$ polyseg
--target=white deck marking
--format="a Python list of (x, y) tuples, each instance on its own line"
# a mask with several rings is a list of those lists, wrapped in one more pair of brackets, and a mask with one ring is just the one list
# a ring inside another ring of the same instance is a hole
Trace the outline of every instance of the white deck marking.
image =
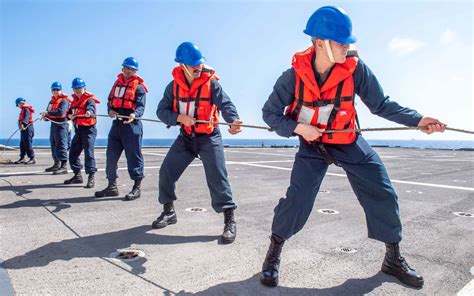
[[(262, 163), (288, 162), (292, 162), (294, 160), (283, 160), (279, 161), (266, 161), (244, 162), (230, 161), (226, 161), (226, 164), (231, 165), (244, 165), (258, 167), (281, 170), (290, 171), (293, 169), (291, 168), (265, 165)], [(474, 188), (470, 187), (455, 186), (439, 184), (428, 183), (407, 181), (401, 180), (396, 180), (392, 179), (391, 182), (394, 183), (407, 184), (421, 186), (451, 189), (470, 191), (474, 191)], [(30, 171), (28, 172), (18, 172), (4, 173), (0, 174), (0, 177), (4, 177), (13, 176), (34, 174), (43, 175), (47, 175), (52, 173), (47, 173), (43, 171)], [(342, 177), (346, 177), (346, 174), (329, 173), (325, 175)], [(151, 167), (145, 167), (145, 169), (159, 169), (161, 166), (153, 166)], [(203, 166), (201, 162), (197, 164), (192, 164), (189, 166), (196, 167)], [(128, 170), (124, 167), (122, 168), (118, 168), (118, 170)], [(105, 169), (98, 169), (98, 171), (105, 171)]]
[(246, 162), (230, 161), (226, 161), (226, 164), (252, 164), (269, 163), (281, 163), (294, 162), (294, 160), (269, 160), (267, 161), (254, 161)]
[[(35, 156), (38, 155), (51, 155), (51, 152), (35, 152)], [(104, 154), (107, 152), (105, 151), (99, 151), (95, 150), (94, 153), (95, 154)], [(18, 151), (13, 151), (16, 153), (9, 153), (14, 155), (13, 156), (17, 155), (18, 153)], [(9, 154), (8, 152), (10, 151), (6, 151), (5, 154), (5, 155)], [(13, 152), (12, 150), (11, 152)], [(10, 156), (12, 156), (11, 154)]]
[(270, 153), (260, 152), (242, 151), (230, 150), (226, 149), (225, 152), (236, 153), (248, 154), (263, 155), (279, 156), (292, 157), (293, 157), (295, 153), (289, 154)]
[[(474, 191), (474, 188), (468, 187), (454, 186), (438, 184), (427, 183), (397, 180), (392, 179), (391, 182), (394, 183), (406, 184), (422, 186), (431, 187), (462, 190), (470, 191)], [(248, 162), (233, 162), (236, 164), (246, 165), (251, 166), (267, 168), (274, 169), (290, 171), (293, 169), (291, 168), (280, 167), (264, 165)], [(344, 174), (330, 173), (326, 173), (326, 175), (343, 177), (347, 176)]]
[(471, 280), (468, 284), (461, 289), (456, 295), (459, 296), (470, 296), (474, 295), (474, 280)]
[(161, 156), (165, 157), (167, 154), (156, 153), (152, 152), (143, 152), (142, 154), (146, 155), (150, 155)]

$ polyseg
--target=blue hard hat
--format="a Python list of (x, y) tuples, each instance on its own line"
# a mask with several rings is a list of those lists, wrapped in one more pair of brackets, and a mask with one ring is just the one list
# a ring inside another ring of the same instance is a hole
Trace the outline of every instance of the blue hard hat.
[(15, 106), (18, 106), (21, 102), (25, 102), (26, 100), (25, 99), (20, 97), (21, 98), (17, 98), (15, 101)]
[(60, 82), (53, 82), (51, 86), (52, 91), (53, 90), (55, 89), (62, 90), (62, 86)]
[(204, 63), (205, 59), (197, 46), (191, 42), (183, 42), (183, 43), (179, 45), (176, 51), (176, 56), (175, 61), (178, 63), (187, 65), (192, 66), (196, 66)]
[(312, 14), (307, 23), (304, 33), (313, 37), (335, 41), (342, 44), (351, 44), (356, 42), (356, 37), (352, 35), (352, 23), (348, 15), (343, 9), (333, 6), (325, 6), (318, 9)]
[(71, 86), (73, 89), (85, 87), (86, 85), (85, 81), (82, 79), (78, 77), (77, 77), (75, 78), (74, 78), (72, 82), (72, 86)]
[(123, 61), (122, 66), (130, 68), (137, 70), (139, 69), (139, 65), (137, 60), (135, 58), (131, 57), (128, 57)]

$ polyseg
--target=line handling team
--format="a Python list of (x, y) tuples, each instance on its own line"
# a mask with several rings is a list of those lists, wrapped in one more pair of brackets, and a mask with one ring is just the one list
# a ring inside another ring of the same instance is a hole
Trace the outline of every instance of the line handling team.
[[(395, 277), (408, 286), (420, 289), (424, 283), (423, 277), (413, 269), (401, 255), (399, 244), (402, 239), (402, 229), (397, 196), (382, 160), (361, 135), (355, 132), (323, 133), (326, 129), (331, 130), (355, 129), (358, 121), (354, 101), (357, 94), (371, 112), (386, 119), (409, 127), (426, 126), (425, 133), (444, 132), (446, 125), (435, 118), (423, 116), (415, 110), (402, 106), (385, 95), (377, 79), (352, 46), (357, 40), (352, 34), (352, 23), (345, 10), (332, 6), (323, 6), (315, 11), (308, 20), (304, 33), (311, 36), (312, 46), (294, 55), (290, 68), (278, 78), (268, 99), (262, 109), (264, 121), (281, 137), (299, 136), (300, 142), (299, 149), (295, 156), (288, 189), (275, 208), (269, 247), (262, 268), (260, 280), (263, 285), (274, 287), (278, 285), (281, 254), (284, 243), (303, 228), (311, 212), (318, 192), (329, 165), (335, 164), (344, 170), (353, 190), (365, 212), (369, 238), (383, 242), (387, 248), (381, 270)], [(213, 210), (224, 215), (224, 228), (221, 239), (224, 244), (231, 243), (236, 239), (235, 203), (226, 167), (221, 133), (217, 124), (220, 115), (228, 123), (237, 124), (230, 126), (229, 133), (234, 135), (240, 132), (242, 122), (234, 104), (219, 83), (215, 70), (204, 64), (205, 60), (199, 48), (191, 42), (184, 42), (177, 47), (175, 60), (179, 65), (172, 70), (173, 79), (167, 86), (156, 112), (158, 118), (168, 126), (180, 126), (180, 133), (169, 150), (159, 170), (158, 201), (163, 207), (162, 213), (152, 223), (152, 228), (159, 229), (177, 223), (177, 216), (174, 208), (176, 183), (195, 157), (202, 160)], [(84, 182), (81, 172), (83, 168), (88, 176), (85, 188), (94, 188), (97, 169), (94, 154), (95, 139), (97, 135), (96, 120), (98, 99), (86, 89), (85, 80), (75, 77), (72, 83), (72, 99), (63, 93), (61, 83), (55, 81), (51, 86), (52, 97), (42, 117), (51, 121), (50, 140), (53, 165), (45, 170), (56, 175), (67, 174), (67, 160), (74, 174), (65, 184), (80, 184)], [(143, 124), (140, 120), (145, 110), (147, 89), (142, 78), (137, 75), (139, 64), (135, 58), (129, 57), (122, 62), (122, 68), (107, 98), (108, 116), (114, 119), (108, 135), (106, 155), (106, 177), (109, 184), (102, 190), (95, 192), (96, 198), (120, 195), (117, 184), (118, 161), (125, 150), (129, 177), (135, 182), (130, 192), (125, 195), (125, 200), (130, 201), (141, 197), (141, 184), (144, 177), (144, 159), (142, 153)], [(14, 163), (36, 164), (32, 142), (34, 134), (33, 119), (34, 109), (21, 97), (14, 102), (21, 110), (18, 122), (21, 132), (20, 159)], [(71, 141), (71, 127), (69, 122), (73, 123), (75, 133)], [(79, 159), (84, 150), (84, 167)], [(209, 121), (212, 123), (200, 123), (196, 121)]]

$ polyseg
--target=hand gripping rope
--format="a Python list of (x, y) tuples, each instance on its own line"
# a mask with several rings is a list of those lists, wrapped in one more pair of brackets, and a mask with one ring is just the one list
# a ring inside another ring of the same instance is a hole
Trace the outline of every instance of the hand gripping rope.
[[(423, 130), (429, 128), (426, 126), (419, 126), (417, 127), (397, 127), (375, 128), (359, 128), (355, 129), (333, 130), (326, 130), (322, 133), (326, 134), (330, 133), (353, 132), (362, 132), (385, 131), (412, 130)], [(246, 128), (261, 129), (266, 130), (271, 132), (274, 130), (269, 127), (265, 126), (243, 124), (238, 124), (223, 122), (216, 122), (201, 120), (196, 120), (196, 123), (203, 124), (212, 124), (232, 126), (237, 126)], [(4, 147), (2, 154), (0, 158), (0, 163), (11, 163), (11, 160), (4, 159), (3, 155), (10, 140), (21, 128), (17, 128), (8, 139)], [(474, 134), (474, 131), (463, 129), (456, 128), (446, 127), (446, 130), (457, 132), (470, 134)], [(52, 122), (54, 124), (63, 124), (66, 122), (60, 122), (49, 119), (45, 119), (42, 117), (36, 119), (31, 123), (26, 126), (25, 129), (30, 125), (37, 121), (41, 119)], [(140, 120), (150, 122), (163, 123), (161, 120), (138, 117), (134, 120)], [(115, 118), (119, 120), (129, 119), (129, 116), (120, 115), (116, 115)], [(110, 118), (110, 115), (103, 115), (99, 114), (94, 117), (105, 117)], [(74, 116), (77, 117), (87, 117), (85, 116)]]

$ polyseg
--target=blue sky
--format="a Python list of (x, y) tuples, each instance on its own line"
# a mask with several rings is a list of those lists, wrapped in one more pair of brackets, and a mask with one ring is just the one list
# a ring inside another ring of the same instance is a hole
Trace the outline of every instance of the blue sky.
[[(309, 37), (302, 33), (308, 18), (319, 6), (336, 5), (344, 8), (351, 17), (360, 55), (377, 76), (387, 95), (401, 104), (415, 109), (424, 115), (436, 117), (453, 127), (474, 130), (473, 109), (473, 56), (472, 51), (473, 5), (471, 1), (351, 1), (341, 2), (307, 1), (48, 1), (0, 0), (1, 41), (0, 106), (0, 138), (7, 138), (15, 129), (19, 110), (13, 105), (16, 97), (24, 97), (39, 112), (45, 109), (51, 95), (49, 87), (53, 81), (61, 81), (67, 94), (71, 93), (70, 84), (73, 78), (79, 76), (85, 80), (89, 90), (102, 101), (98, 108), (100, 114), (105, 114), (107, 96), (125, 57), (134, 55), (140, 63), (140, 74), (149, 88), (145, 118), (156, 118), (155, 111), (165, 87), (171, 80), (171, 70), (175, 66), (174, 57), (176, 47), (183, 41), (192, 41), (199, 45), (209, 65), (215, 68), (224, 89), (232, 99), (245, 123), (263, 125), (261, 109), (279, 75), (290, 66), (292, 54), (310, 45)], [(440, 135), (427, 136), (419, 132), (366, 133), (365, 137), (371, 139), (395, 139), (474, 140), (472, 136), (450, 132)], [(397, 125), (373, 115), (359, 100), (357, 107), (362, 127), (386, 127)], [(145, 123), (144, 138), (174, 138), (178, 132), (178, 128), (166, 129), (163, 124)], [(245, 129), (237, 138), (279, 138), (276, 134), (258, 130)], [(102, 118), (98, 122), (99, 138), (106, 138), (112, 121)], [(39, 122), (35, 127), (37, 138), (47, 138), (49, 134), (49, 123)]]

